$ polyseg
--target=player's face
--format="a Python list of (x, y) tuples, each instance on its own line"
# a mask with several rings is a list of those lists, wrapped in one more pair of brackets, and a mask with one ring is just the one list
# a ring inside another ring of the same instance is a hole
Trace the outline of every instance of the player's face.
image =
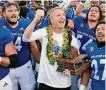
[(12, 24), (16, 24), (18, 20), (19, 16), (19, 12), (15, 6), (11, 6), (7, 8), (6, 9), (3, 13), (4, 16), (8, 22), (8, 23)]
[(38, 7), (38, 3), (34, 1), (31, 1), (31, 7), (33, 8), (34, 7)]
[(106, 24), (99, 24), (96, 29), (96, 37), (99, 42), (106, 42), (105, 33), (106, 35), (105, 30)]
[(89, 12), (88, 15), (88, 20), (91, 21), (98, 21), (100, 17), (100, 15), (99, 8), (97, 7), (92, 7)]
[(106, 3), (102, 3), (100, 6), (102, 13), (103, 16), (106, 17), (106, 11), (105, 13), (106, 9)]
[(64, 11), (60, 9), (56, 9), (56, 10), (52, 12), (52, 14), (51, 19), (50, 19), (53, 26), (57, 28), (61, 28), (60, 29), (64, 28), (66, 20), (65, 13)]

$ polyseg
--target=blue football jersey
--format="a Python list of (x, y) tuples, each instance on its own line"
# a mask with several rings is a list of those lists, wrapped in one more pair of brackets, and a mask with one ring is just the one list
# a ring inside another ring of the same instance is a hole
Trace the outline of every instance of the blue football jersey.
[[(7, 28), (3, 27), (0, 26), (0, 57), (5, 57), (5, 46), (12, 41), (13, 41), (13, 36), (9, 30)], [(6, 76), (9, 72), (9, 67), (4, 67), (0, 65), (0, 80)]]
[(86, 47), (86, 55), (87, 53), (89, 57), (90, 55), (91, 61), (91, 71), (92, 69), (91, 77), (92, 81), (91, 84), (92, 90), (105, 90), (105, 86), (106, 72), (106, 59), (105, 48), (106, 46), (102, 47), (103, 48), (98, 48), (97, 44), (94, 42), (90, 44)]
[(73, 19), (74, 18), (74, 14), (75, 8), (70, 6), (70, 8), (69, 6), (66, 12), (66, 19)]
[(83, 54), (85, 53), (86, 47), (88, 44), (96, 40), (94, 32), (95, 28), (94, 26), (94, 28), (90, 28), (89, 29), (87, 20), (84, 19), (86, 18), (79, 16), (77, 18), (76, 16), (73, 20), (74, 24), (74, 29), (75, 37), (77, 38), (79, 46), (80, 53)]
[(29, 42), (24, 42), (22, 41), (22, 37), (26, 28), (30, 23), (32, 21), (30, 21), (26, 19), (19, 19), (19, 22), (17, 27), (13, 28), (7, 24), (9, 23), (4, 19), (2, 19), (2, 24), (10, 30), (14, 37), (14, 43), (18, 53), (18, 62), (14, 68), (17, 67), (21, 66), (28, 62), (30, 59), (31, 61), (31, 55), (29, 47), (30, 47)]
[(30, 7), (29, 10), (27, 14), (27, 18), (31, 20), (33, 20), (35, 16), (35, 13)]

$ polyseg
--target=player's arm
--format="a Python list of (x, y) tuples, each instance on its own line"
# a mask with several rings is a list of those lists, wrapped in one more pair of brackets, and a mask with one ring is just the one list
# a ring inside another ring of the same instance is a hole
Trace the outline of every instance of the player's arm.
[(86, 88), (89, 82), (90, 76), (90, 71), (91, 73), (90, 68), (90, 67), (86, 69), (81, 75), (81, 83), (79, 89), (80, 90), (86, 90)]
[(74, 13), (75, 16), (77, 16), (82, 13), (82, 11), (84, 7), (84, 6), (82, 3), (78, 3), (76, 9)]
[(3, 66), (10, 66), (8, 65), (12, 66), (16, 64), (17, 62), (17, 52), (13, 43), (14, 42), (12, 42), (8, 43), (5, 47), (5, 56), (7, 57), (0, 57), (0, 65)]
[(42, 19), (44, 16), (44, 12), (40, 11), (38, 11), (37, 10), (36, 15), (34, 19), (26, 29), (24, 33), (24, 39), (30, 39), (30, 38), (35, 27)]
[(31, 41), (33, 42), (30, 42), (30, 48), (31, 52), (34, 57), (34, 58), (38, 64), (40, 61), (40, 52), (37, 45), (35, 41)]
[[(72, 31), (74, 27), (74, 22), (70, 19), (67, 19), (66, 22), (66, 28), (68, 26)], [(62, 7), (66, 12), (68, 7), (70, 4), (71, 0), (70, 0)]]

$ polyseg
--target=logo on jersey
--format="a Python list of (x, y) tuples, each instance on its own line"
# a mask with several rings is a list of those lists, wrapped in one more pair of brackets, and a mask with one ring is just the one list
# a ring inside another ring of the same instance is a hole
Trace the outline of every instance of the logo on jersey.
[(80, 27), (83, 27), (85, 25), (82, 23), (81, 22)]
[(90, 47), (90, 52), (93, 52), (94, 51), (94, 47)]
[(22, 31), (24, 30), (24, 29), (23, 27), (18, 30)]
[(32, 67), (28, 66), (27, 69), (31, 68)]
[(5, 87), (9, 84), (5, 82), (4, 86), (2, 87)]
[(6, 28), (8, 27), (4, 26), (2, 27)]

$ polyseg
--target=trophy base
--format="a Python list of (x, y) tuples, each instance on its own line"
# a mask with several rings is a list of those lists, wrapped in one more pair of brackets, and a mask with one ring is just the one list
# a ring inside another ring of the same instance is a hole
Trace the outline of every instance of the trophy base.
[(66, 69), (69, 69), (70, 70), (70, 74), (73, 75), (79, 75), (80, 74), (90, 66), (90, 58), (85, 54), (81, 54), (79, 55), (75, 58), (74, 59), (70, 58), (71, 59), (67, 58), (62, 58), (59, 60), (58, 61), (58, 66), (57, 70), (58, 72), (62, 72)]

